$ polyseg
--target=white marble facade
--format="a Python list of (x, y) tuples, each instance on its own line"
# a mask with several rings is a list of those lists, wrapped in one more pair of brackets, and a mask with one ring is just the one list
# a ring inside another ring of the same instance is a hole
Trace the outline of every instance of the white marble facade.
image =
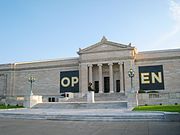
[(163, 91), (159, 92), (180, 92), (180, 82), (179, 84), (180, 76), (180, 49), (164, 50), (160, 51), (138, 52), (137, 53), (137, 49), (130, 44), (126, 45), (108, 41), (104, 36), (101, 41), (95, 44), (83, 49), (79, 49), (78, 53), (79, 57), (67, 59), (54, 60), (48, 61), (43, 61), (20, 63), (4, 64), (0, 65), (0, 96), (26, 96), (30, 89), (30, 84), (28, 81), (29, 76), (33, 76), (37, 79), (33, 84), (33, 93), (36, 95), (48, 96), (55, 95), (60, 95), (60, 71), (68, 71), (79, 70), (79, 93), (86, 93), (88, 89), (88, 83), (92, 81), (94, 90), (95, 88), (97, 93), (125, 93), (131, 91), (131, 79), (128, 75), (128, 71), (133, 68), (135, 75), (132, 80), (133, 86), (133, 90), (139, 90), (139, 74), (138, 67), (140, 66), (163, 65), (164, 75), (164, 83), (165, 87)]

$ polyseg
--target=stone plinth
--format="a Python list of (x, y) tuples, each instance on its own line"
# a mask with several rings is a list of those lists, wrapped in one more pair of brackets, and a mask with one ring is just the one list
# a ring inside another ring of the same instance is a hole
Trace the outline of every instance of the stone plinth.
[(89, 91), (87, 94), (87, 102), (90, 103), (94, 103), (95, 102), (94, 97), (94, 91)]
[(39, 103), (42, 103), (42, 96), (34, 95), (28, 95), (30, 96), (26, 96), (25, 99), (24, 103), (24, 107), (29, 108), (30, 108)]

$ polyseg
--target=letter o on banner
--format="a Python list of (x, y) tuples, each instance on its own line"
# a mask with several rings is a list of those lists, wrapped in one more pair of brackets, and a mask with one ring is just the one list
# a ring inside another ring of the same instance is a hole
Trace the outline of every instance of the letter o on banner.
[(61, 81), (61, 85), (64, 87), (68, 87), (70, 84), (70, 79), (68, 77), (64, 77)]

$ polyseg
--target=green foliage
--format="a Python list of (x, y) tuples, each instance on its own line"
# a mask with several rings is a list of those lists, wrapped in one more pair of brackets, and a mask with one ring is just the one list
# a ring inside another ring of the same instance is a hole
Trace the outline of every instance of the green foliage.
[(173, 112), (179, 112), (180, 114), (180, 105), (152, 105), (154, 106), (150, 105), (152, 106), (148, 105), (150, 106), (139, 106), (134, 108), (133, 111), (158, 111)]
[(143, 90), (139, 90), (138, 93), (145, 93), (147, 92)]
[(0, 105), (0, 109), (7, 109), (20, 108), (25, 108), (22, 106), (17, 106), (19, 105), (13, 106), (12, 106), (8, 104), (7, 106), (5, 105)]
[(149, 91), (146, 93), (160, 93), (157, 91)]
[(138, 93), (160, 93), (158, 91), (154, 91), (150, 90), (152, 91), (139, 90)]

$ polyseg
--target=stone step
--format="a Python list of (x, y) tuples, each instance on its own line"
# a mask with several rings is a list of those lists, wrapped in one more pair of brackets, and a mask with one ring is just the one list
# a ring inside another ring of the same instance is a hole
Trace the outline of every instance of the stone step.
[(34, 109), (120, 109), (127, 108), (127, 101), (123, 101), (119, 102), (104, 102), (88, 103), (82, 102), (76, 103), (78, 102), (70, 103), (64, 103), (66, 102), (62, 103), (58, 102), (52, 103), (40, 103), (32, 107)]
[(95, 93), (95, 97), (100, 97), (98, 96), (103, 97), (101, 96), (105, 97), (116, 96), (120, 96), (118, 97), (123, 96), (125, 96), (125, 93)]
[(178, 121), (179, 123), (180, 119), (180, 115), (179, 113), (175, 113), (155, 112), (135, 112), (124, 110), (123, 111), (118, 109), (90, 109), (92, 110), (86, 109), (70, 109), (72, 110), (66, 109), (20, 109), (21, 110), (17, 109), (13, 110), (1, 110), (0, 113), (0, 118), (6, 118), (25, 119), (36, 119), (55, 120), (67, 120), (71, 121), (75, 120), (82, 121)]
[[(94, 94), (95, 98), (95, 101), (125, 101), (127, 98), (124, 93), (96, 93)], [(66, 100), (63, 101), (62, 99), (60, 102), (86, 102), (87, 100), (87, 95), (82, 96), (84, 97), (77, 97)]]

